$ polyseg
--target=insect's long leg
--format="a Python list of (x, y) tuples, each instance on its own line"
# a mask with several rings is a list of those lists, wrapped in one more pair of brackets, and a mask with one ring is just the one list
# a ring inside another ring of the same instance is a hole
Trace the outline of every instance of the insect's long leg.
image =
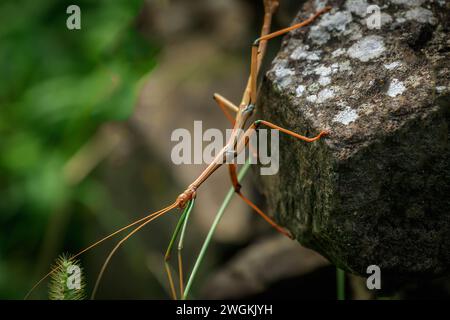
[(232, 163), (228, 165), (229, 171), (230, 176), (232, 184), (236, 193), (239, 193), (241, 188), (241, 185), (238, 180), (237, 173), (237, 168), (236, 164)]
[(236, 171), (236, 164), (233, 163), (228, 165), (232, 182), (234, 187), (235, 191), (241, 198), (245, 202), (257, 213), (267, 222), (279, 232), (284, 235), (290, 238), (290, 239), (294, 239), (290, 232), (286, 230), (282, 227), (279, 225), (268, 216), (258, 207), (249, 199), (242, 194), (241, 190), (241, 186), (238, 181)]
[[(241, 139), (238, 141), (235, 154), (239, 154), (245, 146), (247, 146), (249, 142), (249, 138), (260, 125), (264, 125), (282, 132), (294, 137), (300, 140), (307, 142), (313, 142), (329, 134), (329, 132), (323, 129), (319, 134), (314, 137), (307, 137), (296, 133), (290, 130), (283, 128), (272, 123), (264, 120), (256, 120), (244, 133)], [(232, 177), (232, 182), (234, 179)]]
[(178, 203), (175, 202), (174, 204), (159, 211), (149, 219), (144, 222), (134, 229), (118, 242), (116, 246), (111, 250), (102, 267), (97, 278), (91, 297), (91, 299), (94, 299), (96, 293), (100, 282), (103, 275), (112, 257), (121, 245), (133, 235), (146, 225), (161, 216), (170, 211), (178, 206)]
[(255, 104), (257, 95), (257, 78), (261, 64), (264, 53), (261, 49), (261, 45), (265, 45), (266, 41), (276, 37), (284, 34), (290, 31), (303, 27), (312, 23), (316, 18), (332, 9), (328, 6), (327, 6), (313, 14), (311, 17), (301, 22), (286, 28), (267, 34), (263, 35), (259, 38), (255, 40), (252, 47), (251, 60), (250, 85), (250, 93), (251, 103)]
[[(97, 246), (121, 232), (147, 220), (157, 215), (168, 208), (177, 204), (175, 203), (165, 208), (150, 214), (131, 223), (102, 238), (74, 255), (69, 258), (74, 259)], [(37, 287), (46, 279), (55, 272), (60, 269), (57, 267), (51, 270), (38, 281), (29, 291), (24, 298), (26, 300)]]
[(296, 133), (290, 130), (285, 129), (270, 122), (263, 120), (257, 120), (250, 126), (248, 130), (252, 128), (256, 129), (257, 128), (262, 124), (268, 127), (272, 128), (301, 140), (305, 141), (306, 142), (313, 142), (319, 139), (324, 136), (328, 135), (329, 133), (328, 131), (324, 130), (314, 137), (310, 138)]
[(273, 38), (284, 34), (288, 32), (307, 25), (311, 24), (316, 18), (325, 13), (331, 10), (332, 8), (331, 6), (327, 6), (315, 12), (312, 16), (305, 20), (301, 22), (291, 26), (282, 29), (268, 34), (263, 36), (262, 36), (256, 40), (256, 42), (266, 40), (272, 39)]
[[(239, 110), (240, 109), (231, 102), (216, 92), (213, 96), (214, 99), (222, 110), (225, 115), (228, 119), (233, 126), (235, 121), (234, 115), (239, 111)], [(231, 115), (229, 111), (231, 111), (233, 115), (234, 116)]]
[[(308, 142), (314, 142), (329, 133), (326, 131), (322, 131), (316, 136), (311, 138), (300, 135), (292, 131), (285, 129), (274, 124), (270, 122), (262, 120), (257, 120), (250, 126), (239, 141), (236, 148), (237, 154), (247, 145), (249, 141), (249, 137), (253, 134), (255, 129), (256, 129), (262, 124), (292, 136), (298, 139)], [(241, 187), (238, 181), (236, 173), (236, 164), (232, 163), (228, 165), (231, 179), (233, 185), (236, 193), (251, 207), (260, 215), (270, 224), (281, 233), (291, 238), (293, 238), (291, 234), (280, 226), (270, 218), (250, 200), (243, 195), (240, 191)]]
[[(264, 17), (260, 35), (261, 37), (269, 34), (273, 15), (277, 9), (279, 5), (279, 0), (264, 0)], [(241, 111), (249, 103), (251, 91), (252, 73), (250, 73), (240, 106)], [(257, 68), (256, 75), (257, 75), (263, 58), (265, 54), (267, 46), (267, 41), (260, 41), (257, 52), (256, 63)]]

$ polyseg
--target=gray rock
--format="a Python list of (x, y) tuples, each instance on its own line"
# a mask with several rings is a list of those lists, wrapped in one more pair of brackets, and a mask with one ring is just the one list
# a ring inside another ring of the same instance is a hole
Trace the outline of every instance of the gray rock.
[[(302, 244), (316, 250), (338, 266), (352, 273), (366, 276), (367, 266), (374, 264), (380, 266), (383, 276), (407, 279), (414, 277), (429, 277), (448, 274), (450, 270), (450, 155), (449, 143), (450, 101), (450, 41), (448, 36), (450, 16), (449, 4), (431, 1), (416, 1), (413, 7), (397, 1), (370, 1), (380, 6), (382, 13), (393, 18), (390, 22), (382, 23), (380, 29), (368, 29), (361, 7), (365, 7), (366, 1), (329, 1), (335, 4), (334, 9), (302, 32), (294, 31), (288, 35), (264, 80), (259, 101), (259, 117), (308, 136), (314, 136), (321, 130), (330, 130), (329, 138), (310, 144), (282, 135), (280, 143), (280, 172), (275, 176), (261, 176), (261, 189), (276, 220), (289, 229)], [(306, 18), (316, 8), (313, 0), (304, 5), (310, 11), (298, 14), (297, 20)], [(283, 70), (289, 70), (289, 75), (279, 80), (275, 66), (283, 66)], [(292, 53), (300, 49), (302, 59), (292, 59)], [(335, 21), (344, 21), (346, 28), (335, 27)], [(357, 30), (360, 34), (356, 36), (348, 30)], [(308, 59), (308, 50), (314, 58)]]
[(224, 266), (219, 269), (216, 273), (209, 277), (203, 290), (202, 297), (206, 297), (209, 299), (240, 299), (256, 295), (265, 291), (278, 282), (296, 277), (304, 276), (316, 270), (330, 264), (327, 260), (313, 251), (298, 245), (283, 236), (278, 234), (258, 241), (243, 249)]

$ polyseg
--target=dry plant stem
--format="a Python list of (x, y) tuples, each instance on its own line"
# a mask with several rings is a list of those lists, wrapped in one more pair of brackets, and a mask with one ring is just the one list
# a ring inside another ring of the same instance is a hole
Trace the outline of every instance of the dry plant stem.
[(178, 259), (179, 275), (179, 279), (180, 297), (182, 297), (184, 293), (184, 282), (183, 267), (182, 256), (182, 252), (184, 245), (184, 240), (186, 232), (187, 225), (194, 203), (194, 199), (189, 203), (189, 208), (186, 213), (186, 217), (185, 217), (178, 245)]
[(178, 265), (179, 283), (180, 297), (182, 297), (184, 293), (184, 284), (183, 269), (182, 252), (179, 250), (177, 253), (178, 261)]
[(164, 263), (165, 269), (168, 279), (171, 293), (172, 297), (173, 300), (177, 300), (177, 296), (173, 279), (172, 272), (170, 267), (169, 262), (171, 255), (172, 247), (175, 240), (179, 233), (179, 231), (185, 218), (185, 212), (183, 212), (183, 214), (180, 218), (177, 224), (174, 232), (170, 241), (168, 248), (164, 257)]
[(173, 300), (177, 300), (177, 296), (174, 282), (171, 269), (170, 270), (170, 266), (165, 260), (164, 268), (165, 266), (165, 271), (168, 278), (170, 290), (172, 297)]
[[(172, 296), (170, 285), (167, 279), (167, 274), (165, 269), (161, 269), (160, 261), (164, 261), (164, 254), (159, 253), (155, 251), (151, 250), (146, 255), (145, 261), (145, 265), (150, 272), (154, 275), (158, 283), (165, 293), (170, 297)], [(172, 272), (176, 272), (173, 269), (172, 267)]]
[(70, 186), (74, 186), (78, 184), (86, 178), (98, 164), (104, 160), (123, 140), (123, 133), (120, 127), (114, 127), (106, 125), (103, 125), (91, 139), (86, 143), (68, 160), (63, 169), (63, 176), (66, 183)]
[(178, 221), (175, 229), (173, 233), (167, 249), (164, 257), (164, 261), (166, 273), (168, 278), (172, 297), (175, 301), (177, 298), (175, 287), (171, 270), (169, 263), (170, 258), (174, 243), (180, 232), (186, 218), (188, 212), (189, 212), (193, 205), (193, 200), (191, 200), (183, 212)]
[(164, 259), (165, 269), (169, 282), (172, 298), (176, 301), (177, 296), (172, 273), (169, 262), (175, 241), (178, 236), (181, 232), (180, 238), (178, 246), (178, 262), (179, 280), (180, 292), (182, 292), (183, 281), (182, 266), (181, 251), (183, 247), (183, 241), (186, 228), (189, 217), (195, 202), (195, 198), (189, 201), (185, 209), (179, 219), (168, 246)]

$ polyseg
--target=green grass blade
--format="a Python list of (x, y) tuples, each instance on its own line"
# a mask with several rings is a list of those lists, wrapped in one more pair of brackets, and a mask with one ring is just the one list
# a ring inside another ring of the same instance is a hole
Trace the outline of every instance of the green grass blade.
[[(218, 211), (212, 225), (211, 226), (203, 244), (199, 254), (196, 260), (185, 289), (182, 299), (185, 300), (189, 294), (189, 292), (194, 281), (199, 268), (201, 264), (211, 241), (213, 235), (221, 219), (235, 192), (233, 187), (231, 187)], [(241, 181), (245, 176), (250, 166), (250, 161), (248, 158), (246, 162), (238, 174), (238, 181)]]
[(185, 215), (183, 224), (179, 241), (178, 246), (178, 250), (181, 250), (183, 247), (184, 238), (187, 225), (195, 200), (195, 198), (189, 202), (189, 203), (185, 212)]
[(186, 216), (192, 200), (190, 201), (189, 201), (188, 205), (184, 210), (178, 221), (175, 229), (173, 233), (167, 249), (165, 255), (166, 257), (171, 254), (170, 253), (173, 247), (173, 245), (180, 231)]
[(340, 300), (345, 300), (345, 273), (342, 269), (336, 268), (336, 275), (337, 295), (337, 299)]

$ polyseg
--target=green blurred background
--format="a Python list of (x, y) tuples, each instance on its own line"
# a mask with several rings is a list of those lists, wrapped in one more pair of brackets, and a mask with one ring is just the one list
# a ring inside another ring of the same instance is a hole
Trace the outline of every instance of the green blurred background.
[[(69, 165), (79, 150), (89, 142), (104, 123), (119, 122), (129, 118), (136, 103), (143, 77), (151, 71), (156, 62), (158, 45), (139, 32), (136, 19), (143, 5), (141, 0), (66, 1), (58, 0), (26, 1), (7, 0), (0, 3), (0, 120), (0, 298), (21, 298), (39, 274), (45, 272), (58, 250), (78, 251), (86, 238), (96, 239), (89, 236), (90, 220), (95, 218), (97, 211), (106, 211), (118, 222), (104, 185), (94, 177), (86, 179), (83, 174), (93, 165), (79, 164)], [(66, 8), (72, 4), (80, 5), (82, 15), (82, 30), (69, 30), (66, 26)], [(45, 287), (37, 297), (45, 295)], [(102, 159), (101, 153), (94, 162)]]

